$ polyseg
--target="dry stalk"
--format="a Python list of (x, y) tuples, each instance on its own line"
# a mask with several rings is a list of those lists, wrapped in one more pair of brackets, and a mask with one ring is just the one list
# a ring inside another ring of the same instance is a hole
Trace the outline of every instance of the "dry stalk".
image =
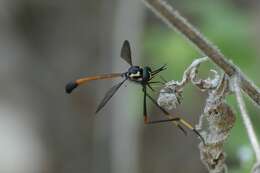
[(214, 45), (193, 26), (182, 16), (180, 15), (178, 11), (168, 4), (163, 0), (143, 0), (145, 4), (167, 24), (181, 33), (189, 40), (189, 42), (194, 44), (203, 54), (207, 56), (217, 65), (228, 75), (231, 76), (235, 74), (239, 74), (241, 82), (241, 87), (246, 94), (253, 100), (256, 105), (260, 106), (260, 92), (259, 88), (243, 74), (239, 68), (235, 65), (229, 61), (227, 59), (215, 45)]
[(260, 172), (260, 147), (256, 134), (254, 130), (253, 125), (248, 114), (242, 94), (240, 90), (240, 83), (239, 78), (238, 76), (234, 76), (232, 80), (233, 88), (234, 91), (236, 96), (237, 101), (241, 114), (245, 127), (246, 130), (251, 144), (254, 151), (255, 152), (256, 160), (257, 161), (253, 169), (253, 173), (255, 173)]

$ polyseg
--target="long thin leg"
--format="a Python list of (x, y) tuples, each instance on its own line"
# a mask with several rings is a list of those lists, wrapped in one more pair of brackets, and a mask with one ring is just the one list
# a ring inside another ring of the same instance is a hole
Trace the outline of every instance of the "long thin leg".
[(163, 84), (167, 83), (167, 81), (164, 77), (160, 75), (160, 79), (163, 79), (161, 80), (165, 83)]
[(153, 88), (151, 88), (153, 87), (149, 84), (146, 85), (154, 92), (155, 92), (157, 91)]
[(150, 123), (149, 122), (147, 115), (147, 109), (146, 96), (147, 92), (146, 91), (146, 87), (147, 86), (143, 85), (143, 91), (144, 95), (143, 102), (143, 109), (144, 123), (146, 124)]
[[(163, 120), (153, 121), (149, 120), (147, 114), (147, 104), (146, 100), (147, 94), (146, 85), (143, 85), (144, 98), (143, 99), (143, 107), (144, 123), (147, 124), (151, 124), (163, 122), (170, 121), (174, 121), (175, 125), (186, 135), (187, 135), (187, 133), (183, 127), (178, 123), (175, 121), (179, 121), (174, 119), (176, 118)], [(158, 105), (157, 105), (161, 110), (162, 111), (166, 114), (169, 115), (169, 113), (161, 107)]]
[(146, 93), (147, 97), (161, 110), (164, 114), (169, 115), (171, 114), (159, 105), (158, 104), (148, 93)]
[(158, 73), (166, 69), (167, 69), (166, 64), (161, 67), (153, 71), (152, 72), (152, 76), (154, 76)]
[[(143, 85), (144, 98), (143, 99), (143, 110), (144, 120), (145, 124), (149, 124), (157, 122), (158, 121), (152, 121), (148, 120), (147, 111), (147, 101), (146, 103), (147, 94), (146, 85)], [(159, 107), (165, 114), (169, 115), (169, 113), (165, 110), (163, 108)], [(150, 87), (149, 84), (148, 87)]]
[(158, 120), (150, 120), (145, 124), (153, 124), (165, 122), (172, 122), (184, 133), (185, 137), (187, 134), (186, 130), (177, 122), (179, 122), (179, 118), (168, 118), (170, 119)]
[(151, 84), (161, 84), (163, 85), (166, 84), (160, 81), (154, 81), (150, 82), (147, 83)]
[[(176, 118), (172, 118), (168, 119), (168, 121), (172, 121), (176, 122), (176, 121), (180, 123), (186, 127), (191, 130), (201, 139), (204, 144), (205, 144), (205, 142), (203, 138), (199, 132), (189, 123), (183, 119), (178, 117), (174, 117)], [(158, 104), (147, 92), (146, 94), (151, 101), (162, 111), (167, 115), (170, 116), (170, 113), (168, 112), (159, 105)], [(159, 120), (158, 123), (161, 122), (167, 122), (167, 120)], [(178, 126), (179, 124), (177, 123), (178, 128), (180, 126)], [(153, 122), (156, 123), (158, 122)]]
[(158, 93), (171, 93), (169, 92), (162, 92), (157, 90), (157, 87), (156, 89), (150, 84), (165, 84), (159, 81), (155, 81), (153, 82), (148, 82), (147, 85), (153, 92)]

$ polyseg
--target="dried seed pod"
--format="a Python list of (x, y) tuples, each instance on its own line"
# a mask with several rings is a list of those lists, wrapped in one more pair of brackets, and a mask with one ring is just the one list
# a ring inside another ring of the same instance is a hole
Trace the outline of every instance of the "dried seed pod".
[(164, 88), (160, 91), (160, 94), (157, 100), (157, 103), (164, 108), (167, 108), (165, 109), (170, 110), (177, 107), (180, 103), (181, 105), (182, 97), (182, 91), (181, 89), (177, 89), (177, 82), (173, 81), (172, 81), (168, 83), (167, 82)]
[(200, 149), (201, 159), (205, 165), (206, 165), (210, 172), (219, 173), (226, 172), (227, 168), (225, 162), (225, 154), (223, 149), (224, 143), (228, 137), (233, 126), (235, 122), (235, 115), (230, 106), (225, 103), (225, 99), (226, 95), (230, 93), (229, 88), (229, 78), (225, 75), (224, 75), (217, 88), (213, 90), (209, 91), (209, 95), (207, 99), (203, 114), (201, 116), (199, 125), (196, 127), (199, 129), (203, 129), (203, 136), (206, 142), (206, 145), (200, 144)]

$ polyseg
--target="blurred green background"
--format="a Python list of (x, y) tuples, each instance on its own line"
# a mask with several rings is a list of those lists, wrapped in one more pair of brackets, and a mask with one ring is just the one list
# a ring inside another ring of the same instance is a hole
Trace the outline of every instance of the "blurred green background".
[[(259, 62), (257, 46), (257, 25), (253, 25), (260, 21), (254, 21), (257, 15), (249, 1), (248, 3), (239, 1), (214, 1), (201, 0), (197, 1), (188, 1), (180, 2), (179, 6), (175, 5), (175, 8), (180, 9), (191, 22), (200, 29), (200, 31), (210, 39), (214, 43), (218, 46), (220, 50), (236, 64), (259, 86), (258, 68)], [(168, 78), (181, 79), (184, 70), (194, 59), (201, 56), (195, 48), (189, 43), (180, 34), (174, 33), (169, 28), (162, 26), (158, 20), (158, 24), (149, 23), (151, 26), (145, 31), (144, 38), (145, 52), (147, 56), (152, 58), (153, 63), (157, 64), (161, 62), (166, 62), (171, 67), (165, 75)], [(238, 173), (249, 172), (255, 162), (254, 155), (247, 137), (234, 96), (229, 96), (227, 99), (228, 104), (234, 109), (237, 115), (237, 121), (235, 126), (233, 129), (229, 139), (226, 144), (227, 161), (230, 172)], [(251, 101), (247, 98), (247, 106), (256, 130), (258, 137), (260, 133), (260, 127), (257, 122), (259, 122), (260, 118), (257, 114), (259, 114), (259, 110), (253, 105)], [(190, 94), (185, 96), (188, 104), (193, 106), (194, 100), (188, 98), (195, 98), (192, 95), (192, 91), (186, 91)], [(209, 74), (208, 67), (204, 67), (204, 70), (202, 67), (202, 75)], [(213, 67), (214, 70), (219, 68)], [(188, 90), (194, 90), (189, 88)]]
[[(202, 56), (191, 44), (178, 33), (172, 30), (160, 20), (139, 0), (77, 0), (73, 1), (45, 0), (0, 0), (0, 7), (0, 50), (1, 55), (0, 64), (0, 76), (2, 88), (0, 92), (0, 172), (7, 173), (82, 173), (90, 172), (133, 173), (138, 172), (142, 173), (175, 172), (181, 173), (192, 172), (208, 172), (200, 160), (198, 146), (199, 140), (191, 133), (186, 137), (175, 127), (170, 123), (160, 124), (148, 126), (143, 124), (142, 109), (142, 92), (140, 87), (130, 83), (121, 89), (98, 115), (94, 115), (95, 109), (105, 93), (114, 83), (110, 81), (100, 81), (91, 83), (79, 89), (71, 95), (66, 95), (64, 91), (64, 85), (69, 81), (83, 76), (122, 71), (128, 68), (127, 64), (119, 57), (120, 48), (125, 39), (129, 40), (132, 48), (134, 64), (147, 65), (155, 68), (167, 63), (168, 69), (161, 74), (168, 80), (181, 80), (183, 72), (193, 60)], [(245, 74), (260, 87), (260, 81), (259, 77), (260, 53), (258, 46), (260, 42), (260, 3), (256, 0), (220, 0), (216, 1), (200, 0), (193, 1), (167, 0), (176, 8), (210, 40), (217, 45), (224, 54), (240, 67)], [(234, 96), (228, 96), (227, 101), (236, 113), (237, 121), (225, 146), (227, 157), (227, 163), (230, 173), (245, 173), (250, 171), (255, 161), (255, 157), (246, 134)], [(194, 87), (190, 85), (185, 88), (183, 103), (174, 112), (195, 125), (203, 108), (207, 94), (199, 91)], [(259, 138), (260, 138), (259, 111), (252, 103), (249, 98), (245, 97), (248, 110)], [(201, 77), (210, 76), (209, 69), (219, 69), (211, 63), (205, 63), (200, 68)], [(156, 117), (159, 112), (149, 103), (149, 113), (151, 117)]]

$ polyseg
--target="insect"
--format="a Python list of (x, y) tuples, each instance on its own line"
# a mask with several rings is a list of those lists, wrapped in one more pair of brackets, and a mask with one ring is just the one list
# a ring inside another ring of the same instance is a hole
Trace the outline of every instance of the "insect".
[[(179, 117), (172, 117), (169, 112), (160, 106), (158, 104), (154, 98), (147, 92), (147, 87), (154, 91), (150, 84), (159, 83), (158, 81), (156, 82), (151, 81), (157, 74), (166, 69), (166, 64), (157, 69), (153, 70), (147, 66), (143, 67), (133, 65), (132, 60), (131, 50), (129, 41), (125, 40), (122, 46), (120, 55), (122, 59), (123, 59), (130, 65), (129, 69), (125, 72), (121, 73), (113, 73), (87, 77), (81, 78), (74, 81), (68, 83), (65, 88), (65, 91), (69, 94), (76, 88), (79, 86), (95, 80), (111, 79), (118, 78), (124, 78), (121, 82), (115, 85), (109, 90), (107, 92), (101, 102), (97, 108), (96, 113), (98, 113), (106, 104), (124, 83), (128, 80), (136, 83), (142, 86), (143, 96), (143, 115), (145, 124), (150, 124), (173, 121), (175, 124), (185, 135), (187, 134), (186, 130), (182, 126), (182, 125), (191, 130), (204, 142), (203, 138), (197, 130), (189, 123)], [(150, 119), (147, 113), (147, 98), (165, 114), (166, 119), (158, 120), (150, 120)]]

